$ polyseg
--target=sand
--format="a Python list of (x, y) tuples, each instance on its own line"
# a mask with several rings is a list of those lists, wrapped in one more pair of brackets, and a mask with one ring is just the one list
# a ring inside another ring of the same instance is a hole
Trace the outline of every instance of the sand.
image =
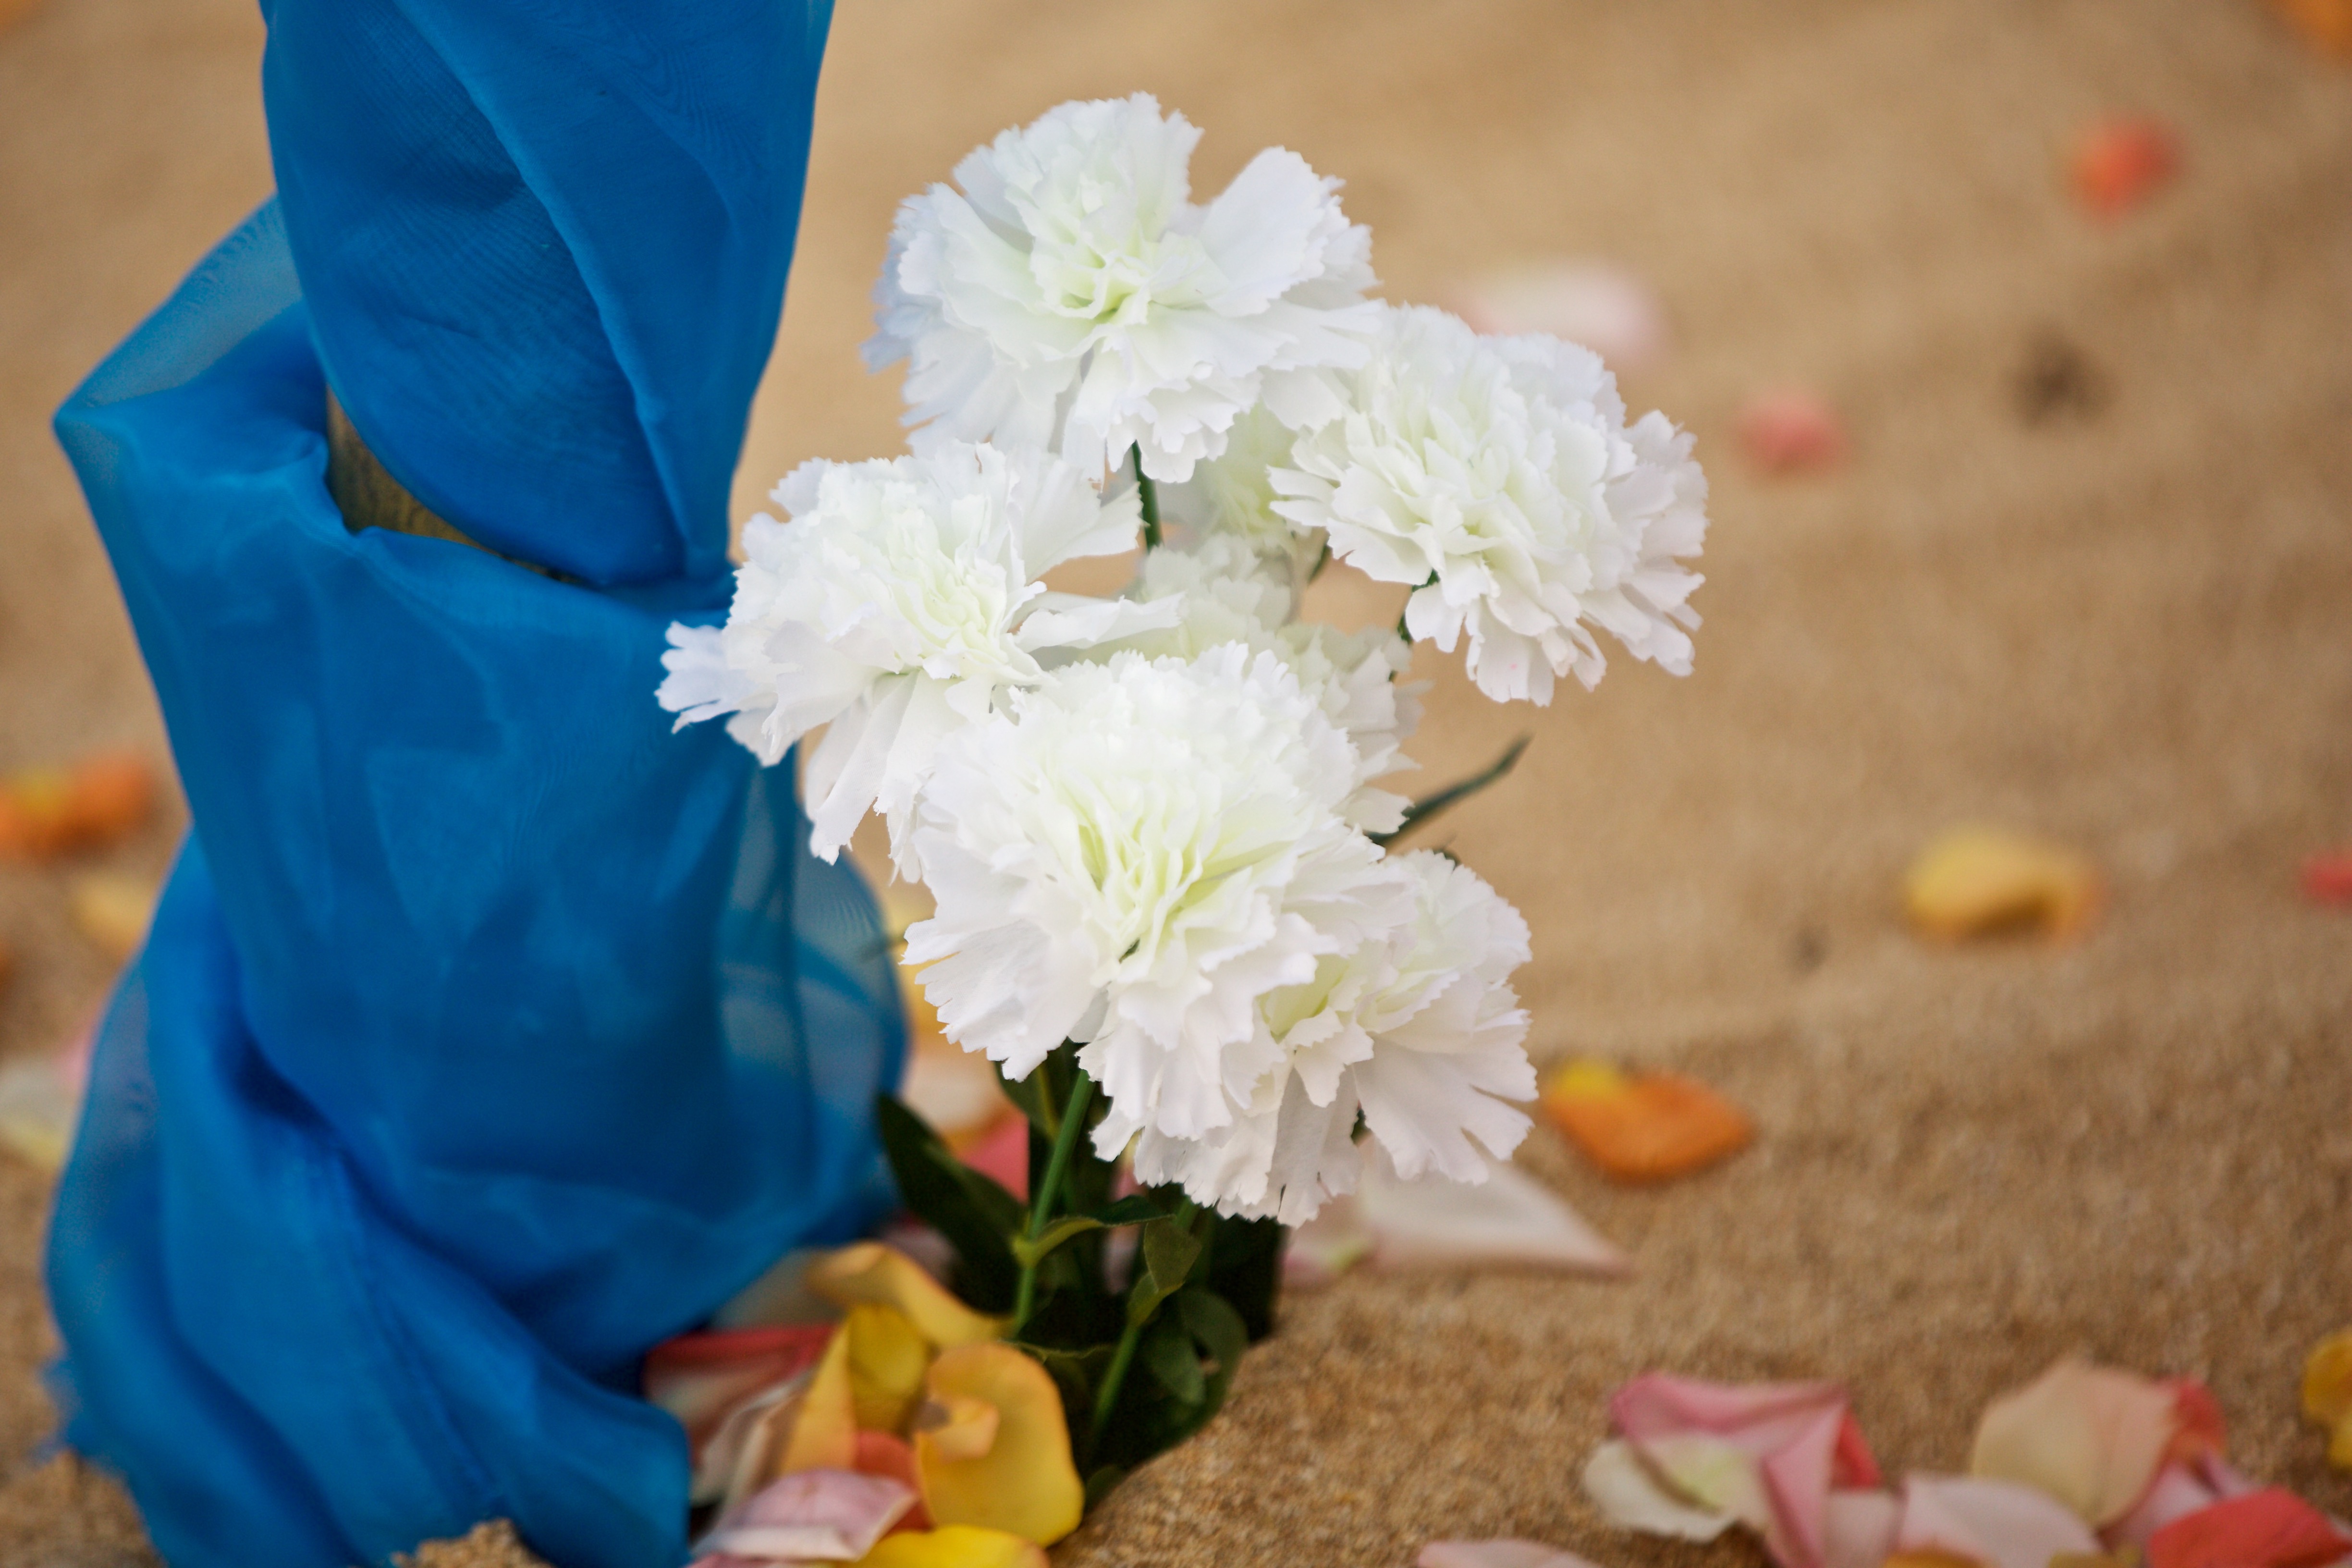
[[(801, 262), (738, 492), (744, 510), (790, 462), (890, 450), (897, 390), (855, 361), (891, 208), (984, 137), (1066, 97), (1151, 89), (1209, 128), (1195, 170), (1204, 190), (1277, 141), (1341, 176), (1393, 297), (1438, 299), (1480, 267), (1601, 255), (1651, 280), (1673, 313), (1677, 352), (1626, 390), (1696, 429), (1716, 485), (1697, 673), (1683, 681), (1620, 660), (1599, 692), (1534, 711), (1488, 706), (1437, 656), (1422, 759), (1437, 778), (1470, 768), (1523, 729), (1536, 737), (1522, 770), (1437, 835), (1528, 912), (1537, 1054), (1597, 1051), (1706, 1076), (1757, 1114), (1759, 1144), (1725, 1170), (1654, 1193), (1613, 1190), (1541, 1131), (1522, 1159), (1635, 1256), (1638, 1275), (1617, 1285), (1517, 1275), (1355, 1279), (1293, 1302), (1207, 1434), (1138, 1474), (1058, 1555), (1067, 1564), (1401, 1566), (1431, 1536), (1533, 1534), (1611, 1563), (1743, 1560), (1752, 1547), (1675, 1548), (1607, 1532), (1574, 1486), (1612, 1385), (1640, 1370), (1843, 1379), (1887, 1468), (1958, 1468), (1981, 1405), (2066, 1352), (2212, 1383), (2242, 1464), (2346, 1513), (2352, 1491), (2294, 1413), (2294, 1376), (2312, 1341), (2352, 1320), (2352, 921), (2299, 899), (2299, 861), (2352, 832), (2352, 74), (2307, 52), (2252, 0), (1736, 4), (1471, 0), (1443, 7), (1244, 0), (864, 1), (845, 10), (825, 79)], [(50, 0), (0, 40), (0, 766), (122, 740), (161, 751), (161, 732), (100, 552), (43, 424), (47, 412), (269, 183), (253, 77), (260, 33), (244, 0)], [(2112, 910), (2086, 942), (1930, 948), (1901, 929), (1894, 887), (1916, 846), (1957, 820), (2004, 822), (2076, 844), (2107, 868)], [(18, 951), (0, 1048), (48, 1047), (100, 995), (107, 968), (68, 930), (61, 874), (0, 868), (0, 937)], [(0, 1486), (0, 1558), (63, 1565), (145, 1562), (120, 1496), (58, 1459)], [(25, 1456), (42, 1439), (37, 1179), (0, 1166), (0, 1447)], [(2081, 126), (2118, 110), (2161, 114), (2188, 148), (2184, 177), (2143, 210), (2105, 225), (2072, 206), (2058, 170)], [(1741, 463), (1731, 428), (1745, 398), (1782, 383), (1812, 386), (1845, 412), (1853, 456), (1834, 474), (1768, 479)], [(2095, 367), (2105, 405), (2028, 425), (2016, 384), (2053, 336)], [(178, 827), (169, 822), (119, 854), (134, 869), (160, 867)], [(1338, 582), (1339, 613), (1381, 615), (1381, 595)]]

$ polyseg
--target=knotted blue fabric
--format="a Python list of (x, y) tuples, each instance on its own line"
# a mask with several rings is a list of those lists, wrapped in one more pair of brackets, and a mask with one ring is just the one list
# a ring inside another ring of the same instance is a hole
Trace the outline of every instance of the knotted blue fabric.
[[(667, 624), (723, 614), (728, 476), (782, 302), (826, 13), (800, 4), (275, 0), (264, 81), (282, 195), (228, 238), (59, 414), (153, 678), (194, 822), (148, 939), (102, 1022), (84, 1122), (60, 1189), (47, 1259), (69, 1443), (122, 1474), (173, 1568), (345, 1568), (502, 1516), (559, 1568), (667, 1568), (684, 1558), (687, 1449), (675, 1422), (635, 1395), (637, 1361), (651, 1343), (696, 1324), (788, 1247), (855, 1235), (882, 1196), (869, 1106), (898, 1069), (902, 1031), (881, 931), (854, 873), (813, 860), (791, 785), (708, 725), (676, 733), (653, 700)], [(324, 489), (329, 384), (387, 469), (458, 528), (554, 578), (458, 543), (347, 526)]]

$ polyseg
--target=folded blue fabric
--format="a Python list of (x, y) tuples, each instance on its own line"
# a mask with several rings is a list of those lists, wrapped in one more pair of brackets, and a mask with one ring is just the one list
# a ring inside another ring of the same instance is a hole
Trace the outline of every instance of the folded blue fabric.
[[(684, 1556), (686, 1445), (675, 1421), (635, 1397), (637, 1362), (649, 1344), (695, 1324), (789, 1247), (853, 1236), (884, 1202), (871, 1097), (897, 1076), (903, 1032), (883, 933), (855, 873), (813, 860), (786, 767), (768, 773), (709, 726), (676, 733), (653, 699), (667, 622), (724, 613), (724, 485), (782, 292), (823, 15), (791, 6), (473, 6), (277, 0), (269, 66), (273, 136), (289, 191), (229, 237), (58, 415), (153, 675), (194, 824), (148, 940), (101, 1026), (85, 1122), (61, 1186), (48, 1258), (70, 1443), (122, 1473), (175, 1568), (346, 1568), (503, 1516), (561, 1568), (667, 1568)], [(590, 582), (558, 582), (461, 544), (346, 526), (323, 486), (327, 374), (362, 432), (419, 496), (480, 539)], [(428, 168), (452, 151), (511, 171), (496, 199)], [(700, 31), (732, 12), (772, 103), (751, 112), (752, 72)], [(380, 207), (348, 233), (337, 216), (379, 178)]]

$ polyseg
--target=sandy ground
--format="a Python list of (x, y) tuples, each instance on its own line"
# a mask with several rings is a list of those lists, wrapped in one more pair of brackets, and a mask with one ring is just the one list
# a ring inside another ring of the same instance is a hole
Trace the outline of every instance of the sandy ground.
[[(862, 0), (845, 8), (827, 69), (800, 264), (739, 490), (745, 510), (792, 461), (890, 450), (897, 391), (855, 361), (891, 208), (984, 137), (1066, 97), (1150, 89), (1207, 127), (1195, 181), (1212, 191), (1258, 146), (1281, 142), (1343, 177), (1392, 297), (1434, 299), (1477, 268), (1567, 254), (1611, 257), (1653, 281), (1674, 312), (1679, 352), (1627, 392), (1695, 428), (1716, 485), (1698, 672), (1683, 682), (1632, 666), (1540, 712), (1493, 709), (1438, 658), (1422, 760), (1443, 777), (1531, 729), (1528, 762), (1445, 835), (1531, 917), (1537, 1052), (1600, 1051), (1702, 1073), (1756, 1111), (1761, 1143), (1728, 1169), (1658, 1193), (1612, 1191), (1541, 1132), (1524, 1159), (1637, 1258), (1630, 1284), (1526, 1276), (1357, 1279), (1294, 1303), (1210, 1432), (1131, 1480), (1060, 1556), (1072, 1564), (1404, 1564), (1430, 1536), (1531, 1533), (1613, 1564), (1743, 1558), (1610, 1535), (1574, 1488), (1612, 1385), (1639, 1370), (1844, 1379), (1888, 1468), (1958, 1467), (1981, 1404), (2066, 1351), (2211, 1381), (2243, 1465), (2349, 1512), (2352, 1492), (2293, 1409), (2305, 1350), (2352, 1312), (2352, 919), (2300, 901), (2296, 866), (2352, 833), (2352, 80), (2306, 52), (2251, 0), (1795, 0), (1769, 8), (1689, 0), (1465, 0), (1444, 7), (1286, 0)], [(0, 40), (0, 764), (162, 735), (103, 559), (43, 422), (71, 385), (269, 185), (254, 76), (260, 31), (245, 0), (50, 0)], [(1958, 819), (2004, 821), (2077, 843), (2108, 868), (2111, 915), (2080, 947), (1927, 948), (1899, 927), (1894, 883), (1923, 838)], [(0, 1048), (47, 1047), (95, 1004), (107, 975), (63, 915), (64, 874), (0, 868), (0, 936), (18, 952)], [(132, 1519), (103, 1482), (50, 1462), (0, 1486), (0, 1559), (63, 1565), (144, 1562)], [(0, 1164), (0, 1449), (26, 1456), (43, 1436), (38, 1179)], [(2189, 148), (2179, 185), (2119, 224), (2093, 223), (2067, 201), (2057, 169), (2079, 127), (2115, 110), (2164, 115)], [(1729, 432), (1746, 397), (1784, 382), (1814, 386), (1846, 411), (1855, 451), (1833, 476), (1768, 481), (1742, 465)], [(2110, 391), (2101, 413), (2027, 426), (2013, 386), (2037, 340), (2075, 344)], [(162, 865), (174, 822), (118, 853), (134, 869)]]

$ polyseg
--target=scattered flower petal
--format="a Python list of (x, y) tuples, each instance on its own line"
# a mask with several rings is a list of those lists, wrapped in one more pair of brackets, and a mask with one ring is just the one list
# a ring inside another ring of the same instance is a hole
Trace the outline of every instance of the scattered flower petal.
[(1893, 1492), (1876, 1489), (1833, 1489), (1828, 1496), (1823, 1517), (1823, 1568), (1880, 1568), (1891, 1560), (1902, 1513), (1902, 1502)]
[[(1015, 1197), (1025, 1202), (1028, 1196), (1030, 1127), (1025, 1118), (1017, 1116), (999, 1121), (982, 1137), (958, 1152), (963, 1162), (976, 1171), (993, 1179)], [(985, 1065), (987, 1059), (976, 1058)]]
[(0, 1145), (46, 1173), (61, 1171), (70, 1152), (87, 1082), (91, 1031), (86, 1027), (63, 1047), (54, 1052), (17, 1059), (0, 1068)]
[(1738, 1152), (1752, 1140), (1752, 1124), (1740, 1110), (1699, 1081), (1668, 1072), (1629, 1076), (1605, 1062), (1581, 1058), (1556, 1069), (1546, 1078), (1540, 1101), (1545, 1111), (1587, 1156), (1612, 1176), (1623, 1181), (1661, 1180), (1699, 1170)]
[(2037, 926), (2055, 940), (2067, 940), (2085, 933), (2096, 917), (2104, 897), (2100, 877), (2089, 859), (2059, 845), (1997, 828), (1966, 826), (1947, 831), (1930, 843), (1908, 870), (1904, 884), (1905, 907), (1912, 921), (1925, 933), (1948, 941), (2024, 926)]
[(1729, 1513), (1763, 1535), (1768, 1549), (1783, 1568), (1822, 1568), (1826, 1561), (1826, 1511), (1831, 1491), (1878, 1486), (1879, 1469), (1847, 1411), (1843, 1389), (1831, 1383), (1731, 1385), (1650, 1373), (1622, 1386), (1611, 1397), (1612, 1424), (1649, 1468), (1672, 1488), (1712, 1511)]
[(890, 1306), (901, 1310), (933, 1345), (945, 1349), (994, 1340), (1003, 1332), (1003, 1321), (971, 1311), (909, 1257), (879, 1242), (859, 1242), (814, 1261), (807, 1273), (810, 1289), (846, 1310), (866, 1302)]
[(2109, 1549), (2134, 1548), (2143, 1552), (2156, 1532), (2172, 1522), (2226, 1500), (2259, 1490), (2257, 1485), (2232, 1468), (2216, 1452), (2208, 1452), (2190, 1459), (2168, 1463), (2128, 1513), (2101, 1532)]
[(2331, 1431), (2329, 1459), (2336, 1467), (2352, 1470), (2352, 1330), (2344, 1330), (2322, 1341), (2306, 1360), (2301, 1388), (2302, 1409), (2308, 1417)]
[(1282, 1253), (1283, 1280), (1286, 1289), (1311, 1288), (1325, 1284), (1370, 1258), (1377, 1241), (1363, 1219), (1356, 1195), (1350, 1194), (1330, 1200), (1311, 1220), (1289, 1232)]
[[(1073, 1464), (1061, 1399), (1051, 1376), (1034, 1359), (1006, 1344), (972, 1343), (944, 1351), (932, 1365), (927, 1382), (928, 1399), (916, 1419), (913, 1445), (924, 1500), (933, 1519), (942, 1525), (966, 1524), (1003, 1531), (1045, 1546), (1074, 1531), (1083, 1512), (1084, 1490)], [(992, 1419), (978, 1417), (980, 1408), (992, 1412)]]
[(2314, 1507), (2283, 1489), (2268, 1488), (2220, 1501), (2157, 1530), (2147, 1544), (2148, 1568), (2319, 1568), (2352, 1555), (2352, 1542)]
[(772, 1469), (777, 1477), (805, 1469), (851, 1469), (857, 1453), (855, 1395), (850, 1362), (853, 1344), (846, 1324), (835, 1329), (800, 1397), (782, 1441)]
[(2093, 1528), (2106, 1526), (2127, 1513), (2153, 1479), (2180, 1426), (2176, 1393), (2161, 1384), (2124, 1371), (2099, 1368), (2072, 1358), (2060, 1361), (2030, 1385), (1994, 1401), (1980, 1417), (1969, 1466), (1972, 1476), (2032, 1486), (2060, 1501)]
[(910, 1443), (894, 1433), (862, 1430), (857, 1433), (854, 1468), (859, 1474), (886, 1477), (901, 1482), (918, 1496), (908, 1512), (893, 1527), (896, 1531), (932, 1529), (933, 1522), (919, 1498), (920, 1482)]
[(153, 812), (159, 791), (154, 769), (142, 758), (131, 752), (105, 752), (88, 757), (69, 766), (27, 769), (0, 780), (0, 853), (39, 861), (117, 842), (143, 825)]
[(1438, 1541), (1426, 1543), (1416, 1558), (1416, 1568), (1595, 1568), (1589, 1561), (1570, 1552), (1520, 1538), (1482, 1541)]
[(2078, 142), (2072, 161), (2072, 177), (2078, 200), (2095, 216), (2111, 220), (2137, 207), (2174, 178), (2181, 162), (2178, 139), (2164, 122), (2140, 116), (2109, 120), (2090, 129)]
[(2306, 897), (2315, 902), (2326, 905), (2352, 904), (2352, 851), (2343, 851), (2313, 858), (2305, 863), (2303, 875), (2303, 885)]
[(1698, 1507), (1675, 1495), (1647, 1467), (1630, 1443), (1614, 1437), (1601, 1444), (1589, 1459), (1580, 1479), (1586, 1496), (1610, 1522), (1622, 1528), (1684, 1540), (1709, 1542), (1738, 1521), (1733, 1514)]
[(905, 1532), (886, 1537), (856, 1564), (856, 1568), (1047, 1568), (1048, 1559), (1038, 1544), (1003, 1531), (953, 1524), (925, 1531)]
[(868, 1302), (851, 1307), (841, 1328), (849, 1340), (849, 1369), (856, 1424), (860, 1432), (903, 1432), (920, 1398), (933, 1347), (906, 1313), (892, 1306)]
[(160, 887), (152, 879), (118, 872), (92, 871), (75, 877), (68, 890), (68, 910), (76, 928), (101, 952), (117, 963), (127, 960), (142, 943), (160, 893)]
[(831, 1325), (775, 1326), (707, 1331), (675, 1338), (654, 1348), (646, 1358), (641, 1375), (645, 1397), (674, 1415), (687, 1430), (691, 1447), (698, 1452), (733, 1406), (753, 1393), (795, 1377), (816, 1364), (833, 1333)]
[(2047, 1568), (2052, 1557), (2061, 1554), (2095, 1555), (2101, 1547), (2085, 1524), (2059, 1502), (2033, 1488), (2009, 1481), (1914, 1475), (1906, 1480), (1895, 1544), (1897, 1554), (1935, 1553), (1960, 1557), (1989, 1568)]
[(2273, 0), (2273, 6), (2311, 47), (2339, 59), (2352, 60), (2352, 0)]
[(865, 1556), (917, 1502), (913, 1490), (897, 1480), (840, 1469), (806, 1469), (778, 1478), (719, 1521), (699, 1544), (697, 1551), (761, 1563), (790, 1564), (810, 1561), (849, 1562)]
[(1360, 1223), (1369, 1237), (1373, 1262), (1381, 1268), (1514, 1265), (1618, 1276), (1630, 1270), (1628, 1258), (1549, 1189), (1507, 1163), (1491, 1162), (1486, 1183), (1470, 1184), (1433, 1177), (1405, 1182), (1382, 1157), (1367, 1162), (1356, 1204)]
[(1634, 274), (1605, 262), (1587, 259), (1558, 261), (1490, 272), (1474, 280), (1463, 289), (1463, 317), (1479, 332), (1501, 337), (1543, 332), (1588, 348), (1617, 369), (1630, 372), (1657, 367), (1666, 358), (1671, 336), (1664, 310), (1654, 291)]
[(1783, 388), (1759, 395), (1747, 402), (1737, 417), (1736, 433), (1751, 463), (1765, 473), (1777, 474), (1826, 469), (1843, 462), (1848, 447), (1843, 426), (1835, 410), (1820, 396), (1799, 388)]

